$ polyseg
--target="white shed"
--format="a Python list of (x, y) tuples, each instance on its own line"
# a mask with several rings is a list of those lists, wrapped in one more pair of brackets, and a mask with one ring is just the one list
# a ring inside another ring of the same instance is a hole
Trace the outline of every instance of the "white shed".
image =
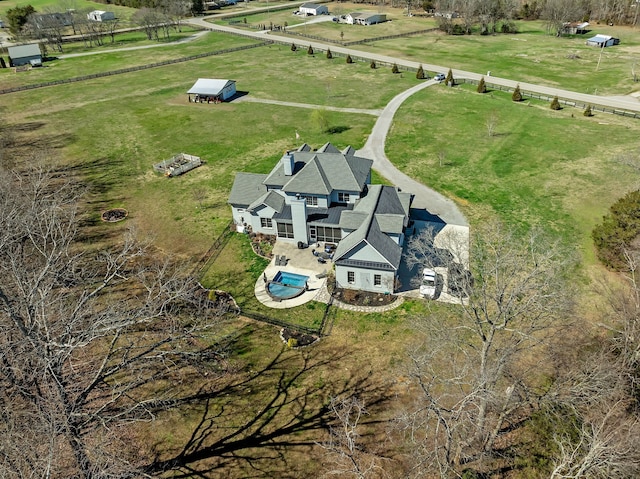
[(619, 39), (611, 36), (605, 35), (596, 35), (586, 41), (586, 45), (591, 46), (596, 46), (601, 48), (615, 45), (618, 45), (620, 41)]
[(305, 3), (300, 6), (299, 11), (301, 15), (328, 15), (329, 11), (327, 5), (320, 5), (312, 3)]
[(88, 20), (99, 22), (113, 20), (115, 20), (115, 15), (113, 12), (109, 12), (100, 10), (95, 10), (88, 13), (87, 16)]
[(236, 80), (218, 79), (201, 79), (203, 78), (197, 80), (190, 90), (188, 90), (189, 97), (189, 101), (192, 101), (191, 95), (195, 95), (193, 101), (197, 102), (224, 101), (228, 100), (236, 94)]

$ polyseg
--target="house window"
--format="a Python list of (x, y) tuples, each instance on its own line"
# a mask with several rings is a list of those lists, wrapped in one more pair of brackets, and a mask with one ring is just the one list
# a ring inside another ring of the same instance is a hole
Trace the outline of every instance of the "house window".
[(381, 286), (382, 280), (382, 276), (379, 274), (374, 274), (374, 286)]
[(338, 202), (341, 203), (348, 203), (349, 201), (350, 196), (349, 193), (345, 193), (339, 192), (338, 195)]
[(348, 271), (347, 274), (347, 279), (348, 283), (352, 284), (355, 283), (355, 272), (353, 271)]
[(286, 238), (290, 239), (294, 238), (293, 229), (293, 225), (291, 224), (277, 222), (277, 236), (281, 238)]
[(309, 206), (317, 206), (318, 204), (318, 197), (314, 196), (311, 196), (303, 195), (302, 198), (306, 199), (306, 204)]
[(261, 218), (261, 227), (264, 228), (272, 228), (272, 219), (270, 218)]
[(341, 228), (335, 228), (315, 225), (314, 228), (312, 236), (316, 238), (316, 241), (325, 242), (330, 242), (335, 243), (340, 241), (341, 237)]

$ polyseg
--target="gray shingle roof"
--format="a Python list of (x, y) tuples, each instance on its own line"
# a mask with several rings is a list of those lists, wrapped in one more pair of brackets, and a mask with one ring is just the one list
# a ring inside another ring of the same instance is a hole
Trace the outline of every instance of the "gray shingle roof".
[(334, 260), (336, 262), (345, 257), (350, 251), (363, 242), (366, 242), (385, 258), (385, 259), (394, 269), (398, 269), (400, 262), (402, 251), (402, 247), (380, 230), (380, 226), (375, 216), (371, 214), (360, 228), (350, 234), (339, 242), (335, 253)]
[(277, 212), (281, 212), (283, 209), (285, 204), (285, 200), (283, 196), (279, 194), (274, 191), (268, 191), (253, 202), (251, 204), (248, 208), (249, 210), (253, 210), (263, 205), (269, 206)]
[(304, 144), (297, 150), (290, 152), (294, 158), (294, 168), (293, 175), (289, 176), (284, 175), (284, 169), (280, 161), (276, 164), (265, 180), (266, 185), (282, 188), (284, 192), (293, 193), (327, 195), (336, 190), (341, 191), (361, 191), (367, 181), (373, 162), (369, 159), (357, 157), (351, 154), (345, 154), (338, 151), (332, 144), (328, 143), (321, 148), (322, 151), (311, 151), (308, 145)]
[(404, 218), (408, 215), (411, 198), (410, 194), (398, 192), (396, 188), (390, 186), (376, 185), (369, 185), (367, 195), (359, 199), (351, 212), (346, 212), (342, 215), (340, 226), (346, 230), (356, 230), (367, 219), (370, 214), (374, 214), (382, 231), (388, 234), (401, 234), (404, 226)]
[(267, 188), (263, 183), (267, 176), (263, 174), (245, 173), (241, 172), (236, 174), (234, 182), (229, 196), (228, 203), (240, 207), (247, 207), (267, 192)]

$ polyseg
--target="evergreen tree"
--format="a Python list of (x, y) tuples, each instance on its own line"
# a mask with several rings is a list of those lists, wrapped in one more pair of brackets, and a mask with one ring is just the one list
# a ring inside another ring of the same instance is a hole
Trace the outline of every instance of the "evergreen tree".
[(452, 71), (453, 70), (449, 69), (445, 80), (445, 84), (448, 86), (452, 86), (455, 85), (455, 81), (453, 77)]
[(396, 63), (394, 63), (392, 67), (392, 73), (395, 74), (399, 73), (399, 71), (398, 67)]
[(327, 49), (326, 56), (327, 59), (332, 59), (333, 57), (330, 49)]
[(553, 110), (560, 110), (561, 108), (561, 104), (560, 106), (559, 100), (557, 96), (555, 96), (552, 101), (550, 105), (550, 108)]
[(370, 68), (375, 69), (376, 69), (377, 66), (375, 60), (372, 59), (370, 63)]
[(512, 94), (512, 99), (514, 102), (518, 102), (522, 101), (522, 96), (519, 85), (518, 83), (515, 89)]
[(591, 105), (587, 105), (587, 106), (584, 111), (583, 115), (587, 117), (589, 117), (593, 116)]
[(9, 24), (9, 28), (11, 33), (15, 36), (19, 35), (21, 31), (23, 26), (27, 23), (29, 16), (35, 13), (36, 11), (32, 5), (28, 5), (24, 6), (17, 6), (6, 11), (6, 17)]
[(481, 78), (478, 84), (477, 91), (479, 93), (483, 94), (487, 91), (485, 82), (484, 77), (481, 77)]
[(425, 78), (425, 74), (422, 65), (420, 65), (417, 71), (416, 76), (417, 79), (421, 80)]
[(346, 63), (349, 64), (353, 63), (353, 61), (350, 55), (348, 54), (346, 58)]
[(314, 51), (311, 45), (309, 45), (307, 52), (309, 55), (313, 55), (314, 53)]
[(293, 44), (292, 42), (291, 47), (291, 51), (293, 52), (297, 51), (297, 47), (294, 42)]
[(197, 15), (201, 15), (203, 14), (205, 9), (203, 0), (193, 0), (192, 3), (191, 11), (194, 16)]

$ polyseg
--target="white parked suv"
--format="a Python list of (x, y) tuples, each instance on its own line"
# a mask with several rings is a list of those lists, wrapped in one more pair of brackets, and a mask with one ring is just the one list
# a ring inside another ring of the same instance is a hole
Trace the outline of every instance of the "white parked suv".
[(421, 295), (425, 296), (429, 299), (433, 299), (435, 297), (437, 281), (437, 276), (436, 272), (432, 269), (428, 268), (423, 268), (422, 281), (419, 290)]
[(434, 80), (440, 82), (444, 81), (446, 77), (446, 75), (442, 73), (439, 73), (435, 75)]

